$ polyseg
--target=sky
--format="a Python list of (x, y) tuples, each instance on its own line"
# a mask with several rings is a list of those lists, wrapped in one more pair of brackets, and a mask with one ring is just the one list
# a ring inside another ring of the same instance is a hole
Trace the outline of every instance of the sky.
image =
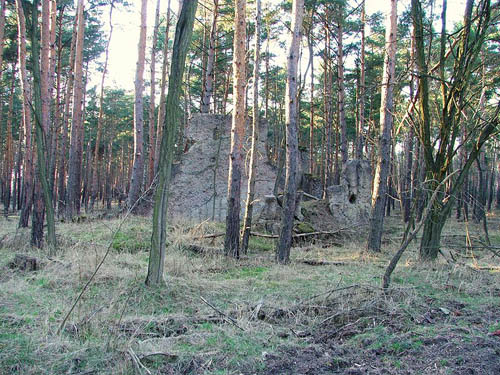
[[(137, 47), (139, 37), (140, 21), (140, 10), (141, 0), (128, 0), (131, 6), (126, 10), (121, 7), (114, 8), (113, 17), (113, 21), (114, 29), (110, 46), (110, 53), (106, 86), (116, 87), (132, 90), (134, 85), (135, 72), (138, 52)], [(458, 21), (465, 6), (465, 0), (448, 0), (448, 27), (450, 28), (454, 22)], [(379, 11), (386, 15), (389, 10), (390, 0), (366, 0), (366, 11), (368, 16)], [(149, 44), (153, 29), (156, 0), (148, 0), (148, 8), (147, 33)], [(398, 14), (408, 7), (410, 0), (400, 0), (398, 3)], [(100, 83), (100, 74), (93, 74), (90, 81), (90, 86), (98, 86)], [(167, 10), (167, 0), (161, 0), (161, 14), (165, 14)], [(105, 26), (105, 30), (108, 30), (108, 10), (104, 10), (103, 14)], [(171, 5), (175, 12), (178, 10), (178, 0), (171, 0)], [(439, 0), (434, 13), (439, 14), (441, 10), (441, 6)], [(273, 3), (280, 0), (263, 0), (263, 7), (265, 10), (265, 3)], [(149, 70), (146, 66), (145, 77), (147, 80), (149, 76)], [(148, 51), (146, 59), (149, 60)], [(307, 60), (307, 56), (302, 56)], [(248, 8), (253, 5), (249, 4)], [(100, 58), (104, 59), (104, 55)]]

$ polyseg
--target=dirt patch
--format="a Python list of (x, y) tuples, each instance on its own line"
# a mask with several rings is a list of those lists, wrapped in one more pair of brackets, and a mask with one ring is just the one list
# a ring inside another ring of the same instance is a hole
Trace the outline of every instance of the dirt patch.
[[(494, 375), (500, 373), (500, 340), (487, 337), (472, 337), (469, 342), (464, 342), (464, 337), (460, 335), (451, 335), (447, 337), (440, 336), (416, 349), (399, 349), (397, 340), (390, 343), (388, 348), (369, 349), (369, 340), (362, 347), (357, 347), (334, 340), (329, 341), (304, 348), (294, 347), (281, 347), (276, 354), (268, 357), (265, 362), (265, 369), (260, 374), (360, 374), (442, 374), (473, 375), (477, 374)], [(403, 335), (400, 342), (404, 342)]]
[(340, 316), (323, 325), (314, 331), (312, 336), (305, 339), (303, 346), (294, 346), (284, 345), (265, 358), (265, 367), (261, 374), (415, 374), (500, 375), (500, 338), (487, 333), (487, 329), (490, 313), (467, 311), (467, 317), (451, 315), (446, 308), (429, 310), (410, 323), (403, 323), (405, 316), (392, 316), (388, 313), (380, 313), (372, 317), (367, 317), (370, 312), (366, 310)]

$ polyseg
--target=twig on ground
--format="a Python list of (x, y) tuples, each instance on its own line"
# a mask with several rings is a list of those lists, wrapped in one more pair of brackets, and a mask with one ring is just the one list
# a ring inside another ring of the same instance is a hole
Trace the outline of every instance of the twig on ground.
[(321, 200), (321, 199), (313, 195), (309, 194), (305, 192), (302, 192), (303, 196), (316, 200)]
[(201, 300), (215, 311), (218, 313), (227, 321), (238, 328), (243, 331), (245, 331), (245, 329), (238, 325), (234, 319), (230, 317), (229, 316), (218, 309), (204, 298), (205, 297), (201, 296), (200, 297)]
[(213, 233), (215, 234), (210, 234), (194, 237), (193, 239), (197, 240), (202, 239), (214, 238), (221, 237), (225, 235), (225, 233)]
[(305, 259), (307, 260), (300, 260), (301, 263), (308, 265), (315, 266), (332, 265), (337, 266), (341, 266), (347, 264), (344, 262), (337, 262), (325, 261), (311, 260)]
[(325, 295), (330, 295), (335, 292), (349, 289), (361, 286), (357, 284), (355, 284), (347, 286), (338, 288), (334, 288), (318, 294), (314, 295), (311, 297), (296, 304), (295, 307), (297, 307), (311, 301), (312, 300), (318, 297)]
[(146, 354), (141, 356), (140, 359), (141, 360), (147, 359), (154, 356), (162, 356), (170, 360), (171, 359), (177, 359), (178, 357), (177, 355), (168, 353), (160, 352), (153, 352), (155, 353)]
[(127, 351), (138, 373), (138, 374), (142, 375), (142, 370), (140, 369), (144, 369), (148, 375), (152, 375), (151, 371), (145, 366), (142, 363), (138, 357), (132, 349), (133, 348), (129, 348), (128, 351)]
[[(300, 238), (317, 235), (331, 235), (340, 233), (343, 231), (350, 229), (351, 228), (346, 227), (333, 231), (318, 231), (307, 233), (293, 234), (292, 237), (295, 238)], [(257, 237), (275, 239), (279, 238), (279, 235), (268, 234), (256, 232), (251, 232), (250, 235)], [(195, 240), (204, 239), (220, 237), (225, 235), (225, 233), (215, 233), (194, 237)]]

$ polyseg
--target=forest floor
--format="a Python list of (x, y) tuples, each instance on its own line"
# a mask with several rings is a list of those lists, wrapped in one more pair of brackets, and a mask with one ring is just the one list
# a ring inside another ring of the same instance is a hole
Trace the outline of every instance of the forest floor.
[[(397, 249), (404, 228), (398, 217), (387, 218), (383, 252), (376, 256), (363, 254), (365, 228), (355, 228), (333, 239), (295, 245), (292, 251), (292, 262), (285, 266), (274, 264), (273, 240), (252, 237), (248, 254), (237, 261), (221, 256), (222, 237), (195, 239), (200, 236), (224, 231), (220, 223), (178, 223), (171, 226), (166, 263), (166, 284), (162, 288), (145, 287), (150, 236), (150, 218), (130, 217), (113, 239), (112, 233), (120, 224), (119, 219), (87, 221), (79, 223), (58, 223), (57, 230), (60, 247), (55, 257), (29, 247), (29, 231), (16, 231), (17, 217), (0, 218), (0, 374), (370, 374), (500, 374), (500, 257), (482, 248), (465, 249), (465, 235), (468, 231), (475, 245), (483, 232), (479, 226), (449, 221), (443, 240), (443, 254), (436, 263), (422, 264), (418, 261), (417, 244), (412, 244), (396, 269), (388, 292), (381, 291), (381, 278), (391, 256)], [(109, 246), (110, 253), (96, 277), (71, 315), (60, 335), (56, 330)], [(37, 258), (40, 268), (36, 271), (22, 271), (11, 264), (18, 253)], [(489, 216), (491, 242), (500, 247), (500, 216)]]

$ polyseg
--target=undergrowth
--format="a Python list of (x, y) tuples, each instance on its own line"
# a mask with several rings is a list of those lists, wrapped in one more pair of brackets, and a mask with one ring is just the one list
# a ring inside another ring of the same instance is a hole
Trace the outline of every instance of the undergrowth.
[[(343, 247), (305, 244), (292, 249), (292, 262), (285, 266), (274, 264), (274, 241), (266, 238), (251, 238), (248, 254), (236, 261), (222, 256), (223, 237), (201, 238), (224, 230), (219, 223), (177, 222), (169, 226), (165, 286), (150, 289), (144, 285), (151, 232), (149, 218), (133, 217), (126, 221), (113, 240), (112, 233), (119, 224), (118, 219), (59, 224), (57, 230), (60, 247), (56, 257), (48, 257), (45, 251), (30, 248), (28, 231), (16, 230), (16, 218), (0, 219), (0, 374), (251, 374), (338, 373), (413, 373), (461, 373), (467, 369), (486, 374), (500, 365), (500, 340), (491, 334), (500, 329), (500, 277), (498, 259), (484, 249), (472, 255), (453, 244), (455, 262), (447, 253), (434, 264), (419, 264), (416, 246), (410, 247), (394, 273), (391, 288), (387, 293), (380, 289), (382, 275), (390, 257), (396, 250), (403, 229), (398, 218), (389, 218), (383, 254), (369, 256), (363, 252), (364, 244), (358, 234), (343, 237)], [(111, 243), (111, 254), (59, 336), (56, 332), (69, 308)], [(36, 257), (41, 265), (40, 270), (29, 272), (10, 268), (9, 263), (19, 253)], [(463, 223), (451, 223), (445, 233), (462, 233)], [(480, 227), (469, 226), (473, 236), (481, 236)], [(463, 350), (477, 350), (475, 362)], [(500, 238), (498, 231), (491, 228), (491, 239)], [(311, 260), (324, 262), (315, 266), (303, 262)]]

